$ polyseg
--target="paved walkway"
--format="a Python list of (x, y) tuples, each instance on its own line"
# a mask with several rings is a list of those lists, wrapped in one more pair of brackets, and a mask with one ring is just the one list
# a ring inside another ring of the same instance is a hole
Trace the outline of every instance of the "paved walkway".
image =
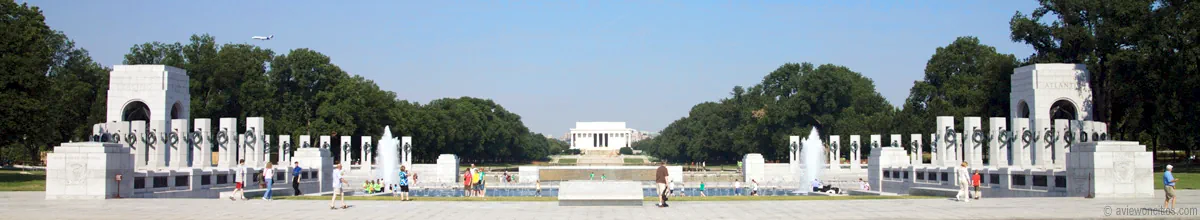
[[(642, 219), (920, 219), (999, 219), (1106, 218), (1105, 211), (1107, 206), (1111, 218), (1200, 218), (1200, 213), (1181, 215), (1118, 216), (1123, 208), (1141, 210), (1161, 205), (1162, 191), (1156, 199), (1143, 199), (1023, 198), (988, 199), (963, 203), (942, 199), (814, 201), (741, 201), (719, 202), (676, 202), (669, 208), (656, 208), (650, 202), (641, 207), (559, 207), (556, 202), (444, 202), (348, 201), (352, 208), (345, 210), (329, 210), (327, 201), (264, 201), (260, 200), (238, 201), (211, 199), (128, 199), (97, 201), (45, 201), (42, 192), (0, 192), (0, 219), (332, 219), (416, 219), (421, 220), (444, 219), (611, 219), (615, 220)], [(1193, 210), (1200, 209), (1200, 191), (1181, 191), (1181, 201), (1177, 206)]]

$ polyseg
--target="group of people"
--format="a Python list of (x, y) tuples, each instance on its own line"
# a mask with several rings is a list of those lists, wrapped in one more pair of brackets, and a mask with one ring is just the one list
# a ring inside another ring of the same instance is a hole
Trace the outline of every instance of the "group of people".
[[(471, 164), (471, 168), (465, 171), (463, 175), (464, 191), (464, 197), (486, 197), (486, 179), (484, 178), (486, 174), (483, 169), (476, 168), (475, 164)], [(538, 185), (540, 186), (540, 182)]]
[[(956, 182), (959, 186), (959, 189), (956, 195), (956, 200), (962, 202), (968, 202), (972, 199), (977, 200), (981, 198), (981, 194), (979, 189), (981, 177), (977, 169), (973, 174), (969, 171), (967, 162), (963, 162), (960, 166), (955, 168), (955, 176)], [(973, 186), (973, 191), (971, 190)]]
[[(246, 182), (248, 179), (247, 173), (248, 167), (245, 166), (245, 160), (243, 159), (238, 161), (238, 166), (234, 174), (235, 188), (229, 198), (235, 201), (240, 198), (242, 201), (246, 200), (245, 193)], [(275, 177), (275, 173), (273, 163), (267, 162), (265, 166), (261, 171), (260, 187), (267, 189), (262, 198), (264, 200), (272, 200), (273, 185)], [(292, 173), (293, 190), (295, 195), (300, 195), (299, 183), (300, 169), (298, 161)]]
[(381, 179), (379, 180), (368, 180), (364, 181), (363, 188), (363, 193), (367, 194), (371, 194), (383, 192), (384, 190), (383, 184)]

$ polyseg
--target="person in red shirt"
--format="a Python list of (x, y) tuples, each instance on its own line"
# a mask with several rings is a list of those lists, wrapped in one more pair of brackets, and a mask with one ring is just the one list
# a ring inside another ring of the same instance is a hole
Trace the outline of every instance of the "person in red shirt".
[(472, 171), (468, 170), (464, 172), (464, 197), (472, 197), (471, 193), (472, 181), (473, 177), (472, 176)]
[(974, 188), (975, 199), (977, 200), (981, 198), (981, 194), (979, 188), (981, 179), (981, 175), (979, 173), (977, 169), (971, 177), (972, 185)]

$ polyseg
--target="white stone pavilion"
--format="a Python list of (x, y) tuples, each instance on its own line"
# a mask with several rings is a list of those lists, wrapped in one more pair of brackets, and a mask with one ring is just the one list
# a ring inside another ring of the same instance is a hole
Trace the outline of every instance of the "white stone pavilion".
[(576, 122), (576, 127), (570, 130), (570, 149), (591, 150), (617, 150), (621, 148), (631, 146), (633, 139), (634, 129), (627, 128), (625, 122)]

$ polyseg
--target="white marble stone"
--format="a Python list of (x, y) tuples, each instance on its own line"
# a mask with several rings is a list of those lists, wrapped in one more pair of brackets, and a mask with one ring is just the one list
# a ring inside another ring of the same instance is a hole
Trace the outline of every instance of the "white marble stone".
[(346, 166), (350, 165), (353, 159), (352, 156), (352, 150), (353, 146), (351, 136), (340, 136), (340, 142), (338, 150), (339, 155), (340, 163)]
[(883, 142), (882, 137), (881, 135), (869, 135), (870, 140), (871, 141), (867, 143), (870, 149), (872, 149), (882, 147), (886, 145), (887, 144)]
[(907, 166), (907, 160), (905, 152), (902, 148), (882, 148), (873, 148), (869, 158), (868, 176), (867, 180), (871, 187), (871, 191), (883, 191), (883, 178), (882, 173), (884, 168)]
[(1051, 121), (1047, 119), (1035, 119), (1034, 124), (1031, 129), (1037, 137), (1032, 145), (1033, 154), (1032, 161), (1036, 168), (1045, 169), (1053, 169), (1053, 162), (1050, 155), (1052, 146), (1046, 136), (1047, 132), (1051, 132)]
[(558, 202), (560, 206), (641, 206), (643, 203), (643, 197), (642, 184), (635, 181), (566, 181), (559, 184)]
[(246, 160), (246, 165), (254, 167), (264, 167), (265, 165), (264, 161), (265, 155), (264, 155), (266, 147), (265, 140), (265, 123), (263, 117), (246, 117), (246, 129), (242, 136), (247, 139), (240, 141), (243, 145), (241, 152), (245, 153), (241, 158)]
[(788, 155), (788, 159), (789, 169), (791, 173), (796, 174), (800, 173), (800, 145), (800, 136), (791, 135), (793, 136), (789, 136), (789, 140), (787, 146), (784, 148), (787, 149)]
[(929, 134), (930, 148), (931, 149), (930, 154), (930, 161), (929, 165), (937, 167), (942, 166), (941, 161), (939, 154), (940, 152), (939, 147), (940, 149), (941, 139), (936, 132)]
[[(236, 149), (238, 145), (237, 140), (237, 118), (219, 118), (219, 130), (217, 130), (213, 140), (217, 142), (219, 156), (217, 160), (219, 168), (229, 168), (236, 167), (237, 163), (236, 160)], [(221, 142), (223, 139), (224, 143)]]
[(1002, 117), (991, 117), (989, 120), (989, 130), (987, 131), (990, 138), (988, 142), (989, 150), (989, 159), (988, 168), (994, 168), (1007, 167), (1009, 164), (1008, 158), (1009, 154), (1009, 143), (1002, 143), (1001, 141), (1005, 139), (1000, 136), (1009, 129), (1006, 126), (1006, 118)]
[(402, 159), (401, 164), (408, 167), (412, 167), (413, 161), (413, 153), (412, 136), (402, 136), (400, 139), (400, 150), (403, 156), (400, 158)]
[[(920, 165), (924, 165), (923, 159), (922, 138), (922, 134), (910, 134), (910, 140), (908, 144), (910, 148), (910, 159), (912, 164), (920, 166)], [(910, 179), (916, 179), (912, 178)]]
[(175, 169), (188, 167), (187, 161), (188, 155), (187, 153), (190, 146), (187, 139), (187, 132), (189, 132), (190, 128), (188, 119), (173, 119), (171, 122), (171, 130), (163, 134), (168, 135), (163, 139), (166, 145), (166, 149), (168, 152), (168, 168)]
[(165, 168), (168, 157), (167, 145), (164, 143), (164, 139), (169, 131), (169, 125), (167, 121), (157, 120), (152, 120), (150, 124), (150, 133), (143, 138), (143, 140), (150, 144), (148, 156), (148, 162), (147, 169), (158, 169)]
[(371, 146), (374, 146), (375, 144), (372, 140), (372, 136), (360, 136), (360, 150), (361, 148), (360, 155), (360, 162), (362, 165), (362, 169), (368, 171), (368, 173), (375, 173), (372, 171), (373, 165), (372, 167), (373, 161), (373, 156), (371, 156)]
[(291, 135), (278, 135), (278, 139), (279, 147), (277, 150), (277, 161), (279, 161), (279, 164), (291, 164), (291, 158), (289, 153), (296, 145), (291, 139)]
[(985, 128), (982, 124), (981, 117), (964, 117), (964, 129), (961, 137), (963, 144), (964, 161), (968, 162), (969, 166), (976, 169), (984, 167), (982, 150), (983, 152), (984, 140), (986, 139), (986, 135), (984, 131)]
[(145, 169), (148, 163), (148, 144), (142, 140), (145, 134), (148, 130), (148, 122), (139, 120), (137, 121), (131, 121), (130, 124), (131, 128), (130, 129), (133, 135), (132, 139), (128, 138), (131, 136), (127, 135), (123, 138), (123, 140), (130, 143), (132, 153), (134, 156), (134, 165), (135, 169)]
[[(320, 192), (327, 192), (332, 190), (333, 183), (332, 174), (334, 170), (332, 158), (328, 149), (312, 147), (313, 148), (301, 148), (295, 151), (294, 162), (299, 162), (302, 168), (311, 169), (318, 169)], [(343, 166), (343, 171), (348, 173), (349, 168)], [(355, 183), (350, 183), (350, 186), (355, 186)]]
[(1070, 125), (1069, 120), (1063, 119), (1056, 119), (1054, 122), (1054, 135), (1058, 138), (1053, 142), (1053, 146), (1051, 149), (1053, 152), (1052, 164), (1054, 169), (1065, 169), (1066, 165), (1065, 161), (1066, 153), (1070, 148), (1065, 137), (1069, 130)]
[(940, 163), (936, 164), (938, 166), (954, 166), (961, 162), (955, 158), (956, 152), (955, 148), (960, 147), (958, 143), (957, 133), (958, 129), (955, 129), (955, 118), (952, 116), (938, 116), (936, 119), (936, 131), (940, 139), (938, 143), (939, 151), (938, 149)]
[[(453, 154), (441, 154), (437, 159), (437, 171), (435, 175), (434, 181), (445, 183), (453, 183), (458, 182), (459, 158)], [(523, 171), (521, 171), (521, 182), (525, 183), (527, 174)], [(533, 177), (529, 180), (536, 180), (538, 175), (536, 170), (534, 170)]]
[[(862, 149), (867, 145), (862, 142), (859, 135), (850, 135), (850, 168), (851, 172), (857, 172), (861, 170), (860, 162)], [(761, 157), (761, 155), (758, 156)]]
[(191, 147), (192, 155), (192, 167), (197, 168), (207, 168), (212, 167), (212, 148), (214, 140), (214, 136), (211, 122), (211, 119), (203, 118), (198, 118), (193, 120), (193, 128), (192, 130), (200, 141)]
[(1025, 142), (1025, 133), (1028, 132), (1032, 135), (1034, 133), (1029, 125), (1029, 120), (1025, 118), (1014, 118), (1012, 122), (1013, 124), (1014, 139), (1013, 148), (1011, 149), (1012, 159), (1012, 167), (1021, 169), (1026, 168), (1030, 168), (1032, 164), (1030, 156), (1032, 142)]
[(321, 135), (323, 136), (319, 136), (319, 140), (316, 145), (320, 148), (325, 149), (330, 149), (336, 146), (331, 141), (331, 140), (330, 136)]
[(1092, 194), (1096, 198), (1149, 198), (1154, 197), (1154, 188), (1153, 167), (1151, 154), (1145, 151), (1145, 146), (1136, 142), (1120, 141), (1097, 141), (1077, 144), (1073, 150), (1067, 153), (1070, 159), (1067, 168), (1070, 178), (1067, 189), (1069, 196), (1080, 197)]
[[(1015, 116), (1023, 118), (1042, 119), (1051, 119), (1050, 110), (1055, 102), (1064, 101), (1070, 104), (1077, 112), (1077, 120), (1090, 120), (1092, 107), (1092, 92), (1089, 85), (1089, 74), (1085, 64), (1053, 63), (1043, 63), (1024, 66), (1014, 69), (1011, 77), (1010, 112)], [(1022, 106), (1026, 106), (1029, 115), (1020, 115)]]
[(156, 120), (164, 121), (174, 119), (185, 119), (189, 118), (190, 99), (189, 78), (187, 71), (174, 67), (162, 65), (114, 65), (109, 77), (107, 96), (106, 121), (123, 121), (132, 120), (132, 118), (125, 118), (125, 109), (134, 109), (140, 107), (145, 107), (151, 121)]
[[(753, 180), (764, 180), (765, 174), (764, 169), (765, 161), (761, 154), (752, 153), (750, 154), (746, 154), (743, 159), (743, 182), (749, 183)], [(851, 166), (853, 170), (859, 170), (853, 168), (857, 166)]]
[(828, 169), (833, 170), (840, 170), (840, 156), (841, 140), (839, 135), (830, 135), (829, 138), (827, 150), (828, 156), (827, 163), (828, 161)]
[[(131, 197), (134, 191), (132, 186), (133, 182), (133, 154), (129, 153), (129, 148), (117, 143), (85, 142), (64, 143), (60, 146), (56, 146), (53, 152), (47, 154), (46, 185), (45, 198), (49, 200), (60, 199), (102, 199), (113, 198), (118, 195), (122, 197)], [(123, 176), (123, 181), (119, 183), (114, 180), (118, 174)]]

